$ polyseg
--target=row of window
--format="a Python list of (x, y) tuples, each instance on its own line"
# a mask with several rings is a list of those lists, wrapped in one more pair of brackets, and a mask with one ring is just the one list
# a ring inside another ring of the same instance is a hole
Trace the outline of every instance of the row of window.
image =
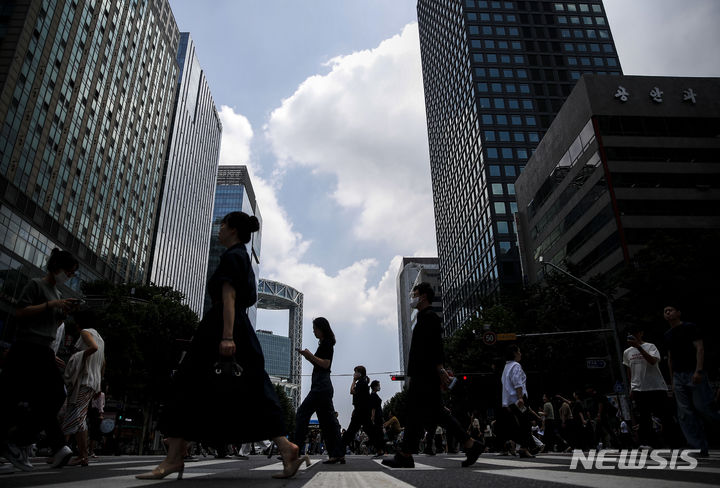
[(499, 26), (495, 27), (487, 26), (469, 26), (469, 31), (470, 35), (494, 35), (503, 37), (508, 36), (520, 36), (519, 27), (513, 27)]
[(504, 92), (509, 93), (513, 93), (530, 94), (530, 86), (527, 84), (501, 83), (488, 83), (482, 82), (477, 84), (477, 88), (479, 92), (484, 93), (490, 91), (494, 93), (500, 93)]
[[(485, 62), (490, 63), (494, 63), (511, 64), (511, 62), (517, 64), (525, 64), (525, 55), (519, 55), (499, 54), (492, 53), (482, 54), (479, 53), (473, 56), (473, 61), (476, 63), (481, 63)], [(485, 68), (476, 68), (475, 72), (477, 76), (485, 76)]]
[[(509, 49), (521, 51), (523, 50), (522, 41), (509, 41), (489, 39), (484, 40), (471, 40), (471, 46), (475, 49)], [(481, 55), (473, 54), (473, 62), (483, 62)]]
[(490, 8), (495, 9), (513, 9), (514, 7), (513, 2), (507, 1), (502, 2), (498, 1), (472, 0), (466, 0), (464, 5), (468, 8), (473, 8), (486, 9)]
[(532, 110), (534, 109), (532, 101), (528, 99), (519, 100), (515, 99), (493, 98), (481, 97), (479, 100), (479, 107), (482, 109), (520, 109), (521, 105), (523, 110)]
[(581, 12), (587, 13), (591, 11), (597, 13), (602, 13), (602, 6), (599, 4), (588, 4), (580, 3), (582, 4), (568, 3), (554, 3), (554, 11)]
[(615, 51), (613, 44), (602, 44), (602, 45), (595, 43), (586, 44), (584, 43), (563, 43), (563, 47), (564, 51), (569, 52), (601, 52), (601, 45), (602, 47), (602, 52), (609, 53), (614, 53)]
[[(484, 142), (494, 142), (498, 141), (503, 142), (527, 142), (538, 143), (540, 139), (539, 133), (535, 132), (515, 132), (503, 131), (485, 130), (483, 138)], [(512, 133), (512, 139), (510, 138)]]
[(512, 215), (518, 212), (517, 202), (494, 202), (494, 207), (495, 213), (503, 215), (508, 214)]
[(537, 125), (536, 117), (534, 116), (508, 115), (500, 114), (492, 115), (494, 114), (482, 114), (482, 123), (485, 125), (490, 125), (494, 124), (501, 125), (513, 125), (517, 126), (522, 125), (533, 126)]
[(587, 25), (594, 25), (605, 26), (607, 25), (605, 17), (596, 17), (586, 16), (582, 17), (574, 16), (569, 17), (563, 16), (558, 16), (557, 20), (559, 24), (565, 24), (578, 25), (582, 24)]
[(574, 57), (568, 57), (567, 59), (568, 65), (573, 66), (577, 66), (579, 61), (579, 65), (586, 66), (591, 66), (602, 67), (606, 66), (613, 67), (618, 67), (617, 58), (609, 58), (595, 57), (591, 58), (587, 57), (582, 57), (578, 58)]
[(609, 39), (610, 37), (609, 30), (603, 29), (595, 30), (597, 29), (560, 29), (560, 34), (561, 38), (571, 38), (571, 37), (579, 39), (585, 38), (590, 39)]
[[(501, 73), (503, 78), (516, 79), (528, 79), (528, 71), (525, 69), (511, 69), (509, 68), (505, 69), (491, 68), (487, 68), (487, 74), (491, 77), (500, 77)], [(476, 73), (480, 72), (476, 68)]]
[(478, 13), (468, 12), (467, 15), (467, 20), (469, 21), (494, 22), (516, 22), (517, 18), (515, 14), (506, 14), (496, 13), (492, 14), (492, 18), (490, 13)]
[(534, 149), (520, 148), (513, 148), (503, 147), (499, 148), (491, 147), (486, 147), (486, 154), (488, 159), (494, 159), (515, 160), (526, 161), (533, 153)]

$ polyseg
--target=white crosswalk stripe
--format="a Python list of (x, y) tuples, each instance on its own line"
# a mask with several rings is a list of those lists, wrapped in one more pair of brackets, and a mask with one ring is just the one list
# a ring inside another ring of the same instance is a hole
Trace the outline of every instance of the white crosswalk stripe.
[[(279, 472), (283, 470), (283, 462), (278, 462), (272, 464), (250, 469), (253, 471), (277, 471)], [(320, 463), (320, 459), (310, 459), (310, 466), (306, 466), (304, 462), (298, 470), (303, 471), (311, 468), (318, 463)]]
[(348, 487), (357, 488), (374, 488), (378, 487), (389, 488), (414, 488), (413, 485), (407, 483), (382, 472), (366, 472), (319, 472), (304, 485), (303, 488), (344, 488)]
[(392, 471), (396, 470), (403, 471), (422, 470), (441, 470), (445, 468), (422, 464), (417, 462), (414, 463), (416, 467), (412, 468), (393, 468), (382, 464), (382, 460), (372, 460), (379, 465), (384, 468)]

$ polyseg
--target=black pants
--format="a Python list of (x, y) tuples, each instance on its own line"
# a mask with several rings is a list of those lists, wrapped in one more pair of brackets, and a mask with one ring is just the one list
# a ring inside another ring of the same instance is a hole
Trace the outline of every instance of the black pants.
[(371, 414), (368, 409), (353, 409), (350, 422), (342, 438), (343, 445), (346, 446), (350, 445), (353, 441), (360, 427), (362, 427), (364, 432), (368, 435), (369, 442), (376, 450), (380, 450), (384, 449), (384, 440), (382, 437), (381, 431), (378, 431), (371, 420)]
[(429, 424), (441, 425), (457, 439), (464, 443), (468, 440), (469, 436), (459, 423), (444, 406), (442, 402), (439, 378), (412, 377), (409, 383), (408, 394), (409, 416), (401, 448), (404, 453), (410, 454), (417, 453), (419, 441), (425, 426)]
[(45, 431), (48, 443), (54, 452), (65, 445), (65, 440), (57, 418), (58, 413), (64, 403), (66, 395), (63, 377), (55, 361), (55, 353), (50, 347), (18, 342), (13, 344), (8, 354), (5, 366), (0, 377), (0, 392), (2, 392), (0, 403), (0, 442), (11, 442), (23, 447), (36, 442), (39, 432)]
[(667, 443), (662, 434), (658, 435), (653, 428), (653, 423), (652, 418), (653, 414), (660, 419), (664, 430), (666, 429), (669, 431), (672, 424), (672, 419), (669, 412), (667, 391), (662, 390), (657, 390), (653, 391), (632, 391), (632, 397), (635, 404), (639, 427), (638, 435), (640, 444), (647, 445), (657, 448), (664, 447)]
[(334, 406), (332, 400), (334, 391), (322, 392), (311, 390), (306, 397), (298, 409), (296, 415), (296, 428), (294, 441), (303, 451), (309, 423), (312, 413), (317, 413), (318, 420), (320, 425), (322, 437), (330, 457), (341, 457), (345, 455), (343, 443), (340, 437), (340, 427), (335, 412)]
[(523, 412), (514, 404), (512, 404), (502, 409), (501, 419), (503, 436), (505, 441), (512, 440), (521, 447), (528, 449), (533, 449), (536, 447), (532, 435), (531, 423), (529, 417), (529, 408)]

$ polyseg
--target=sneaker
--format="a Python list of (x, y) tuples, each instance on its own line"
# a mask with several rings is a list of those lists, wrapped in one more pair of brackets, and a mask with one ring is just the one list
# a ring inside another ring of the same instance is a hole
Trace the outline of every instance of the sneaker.
[(392, 468), (415, 468), (413, 457), (411, 456), (404, 456), (397, 454), (391, 459), (384, 459), (381, 464), (388, 466)]
[(21, 470), (27, 472), (35, 470), (28, 458), (26, 449), (20, 448), (14, 444), (8, 442), (0, 451), (0, 455), (6, 458), (12, 465)]
[(53, 461), (50, 466), (52, 468), (61, 468), (65, 466), (71, 458), (73, 453), (71, 449), (67, 446), (63, 446), (63, 447), (59, 449), (53, 454), (52, 459)]
[(3, 464), (1, 465), (0, 466), (0, 475), (5, 474), (10, 474), (14, 473), (14, 470), (12, 465), (7, 465)]
[(477, 460), (484, 450), (484, 444), (476, 440), (471, 447), (466, 450), (466, 460), (462, 461), (461, 466), (464, 467), (468, 467), (474, 464)]

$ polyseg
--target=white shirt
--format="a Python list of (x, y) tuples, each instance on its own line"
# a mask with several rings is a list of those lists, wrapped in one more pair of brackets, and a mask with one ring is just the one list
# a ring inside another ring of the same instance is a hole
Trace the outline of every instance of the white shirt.
[(656, 391), (658, 390), (667, 391), (667, 387), (659, 368), (659, 361), (661, 357), (659, 352), (655, 345), (645, 342), (640, 346), (651, 356), (659, 360), (654, 365), (650, 364), (636, 347), (630, 347), (625, 350), (623, 356), (623, 364), (630, 368), (631, 376), (631, 390), (636, 391)]
[(516, 388), (522, 388), (522, 392), (523, 396), (527, 396), (526, 383), (526, 376), (519, 363), (515, 361), (507, 361), (502, 374), (502, 405), (505, 407), (517, 402), (518, 398)]

